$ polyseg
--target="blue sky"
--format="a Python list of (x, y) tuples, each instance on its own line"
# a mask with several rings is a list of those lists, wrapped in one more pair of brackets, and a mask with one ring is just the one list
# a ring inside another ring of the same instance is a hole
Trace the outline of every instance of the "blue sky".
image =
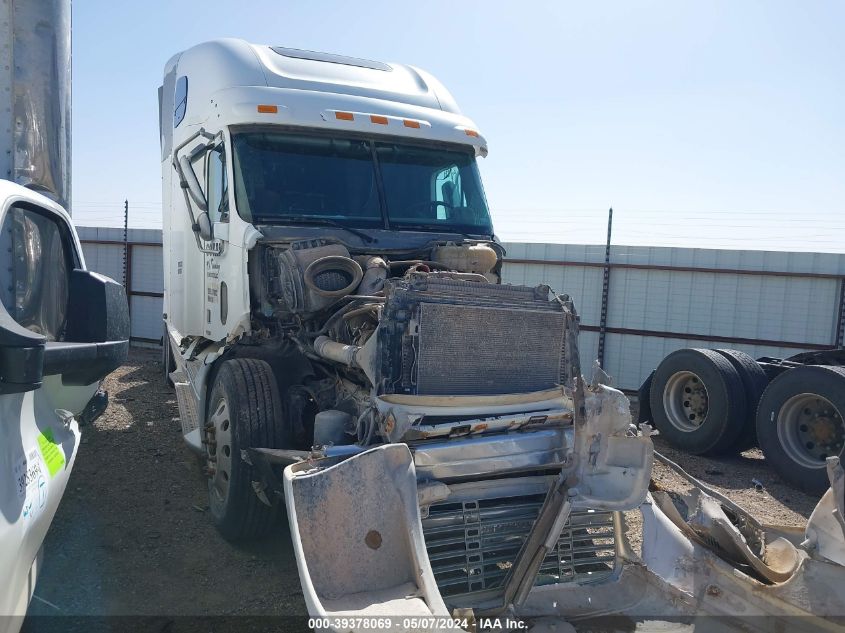
[(120, 225), (124, 197), (130, 200), (132, 226), (160, 226), (160, 175), (156, 93), (165, 61), (175, 53), (203, 40), (229, 36), (265, 43), (417, 65), (439, 77), (487, 137), (491, 154), (480, 163), (498, 235), (506, 240), (600, 243), (605, 240), (607, 207), (614, 206), (614, 243), (836, 252), (845, 249), (845, 76), (844, 2), (756, 0), (572, 2), (368, 1), (363, 3), (199, 0), (127, 2), (73, 1), (74, 52), (73, 212), (78, 224)]

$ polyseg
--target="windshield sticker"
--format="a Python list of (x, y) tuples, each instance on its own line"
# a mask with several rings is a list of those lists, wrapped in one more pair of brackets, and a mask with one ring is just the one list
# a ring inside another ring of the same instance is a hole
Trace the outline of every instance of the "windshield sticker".
[(40, 452), (49, 472), (51, 479), (65, 465), (65, 457), (62, 448), (55, 442), (52, 429), (46, 428), (38, 437), (38, 441)]

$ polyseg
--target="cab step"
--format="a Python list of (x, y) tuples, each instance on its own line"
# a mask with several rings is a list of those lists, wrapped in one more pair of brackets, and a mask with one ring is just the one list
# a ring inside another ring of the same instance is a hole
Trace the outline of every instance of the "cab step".
[(187, 380), (183, 371), (178, 369), (170, 374), (175, 388), (183, 437), (191, 449), (199, 453), (205, 453), (200, 428), (197, 402), (192, 388)]

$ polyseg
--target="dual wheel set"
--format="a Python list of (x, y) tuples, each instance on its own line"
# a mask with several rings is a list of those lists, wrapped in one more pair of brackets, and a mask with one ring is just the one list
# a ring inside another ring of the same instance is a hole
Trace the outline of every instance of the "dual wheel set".
[(785, 481), (811, 494), (822, 494), (829, 486), (825, 462), (828, 457), (842, 455), (845, 444), (845, 367), (822, 365), (775, 366), (756, 361), (746, 354), (735, 350), (681, 349), (667, 356), (640, 390), (641, 421), (651, 420), (669, 444), (688, 453), (703, 455), (724, 455), (737, 454), (755, 446), (761, 447), (767, 461)]

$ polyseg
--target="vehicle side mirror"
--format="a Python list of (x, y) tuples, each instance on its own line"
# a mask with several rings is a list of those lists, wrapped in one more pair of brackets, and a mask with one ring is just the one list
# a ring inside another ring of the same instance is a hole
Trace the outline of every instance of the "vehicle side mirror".
[(70, 277), (68, 316), (66, 327), (65, 340), (71, 342), (98, 343), (114, 341), (127, 341), (130, 336), (130, 323), (127, 299), (124, 287), (115, 281), (103, 275), (90, 271), (74, 269)]
[(43, 335), (35, 333), (19, 325), (8, 313), (0, 303), (0, 394), (22, 393), (36, 389), (41, 386), (45, 339)]
[(45, 347), (44, 364), (44, 375), (61, 374), (62, 385), (90, 385), (100, 380), (123, 363), (127, 357), (130, 332), (130, 319), (125, 290), (122, 285), (107, 277), (90, 271), (76, 269), (70, 274), (68, 316), (64, 341), (48, 342)]
[(207, 200), (189, 159), (186, 155), (178, 158), (178, 171), (183, 182), (182, 186), (187, 189), (188, 193), (200, 211), (207, 211)]
[(203, 212), (197, 217), (196, 226), (199, 234), (202, 239), (206, 241), (209, 241), (213, 239), (213, 228), (208, 212)]

